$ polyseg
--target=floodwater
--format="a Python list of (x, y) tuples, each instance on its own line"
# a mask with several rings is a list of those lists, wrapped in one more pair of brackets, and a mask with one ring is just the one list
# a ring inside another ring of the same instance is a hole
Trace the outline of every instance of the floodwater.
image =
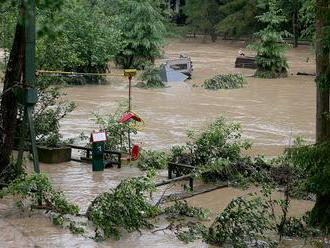
[[(303, 46), (296, 49), (291, 49), (288, 54), (291, 75), (287, 78), (274, 80), (258, 79), (247, 77), (248, 84), (245, 88), (234, 90), (212, 91), (191, 87), (195, 83), (199, 83), (219, 73), (240, 73), (250, 77), (254, 71), (246, 69), (235, 69), (234, 64), (238, 49), (243, 44), (236, 42), (221, 42), (213, 44), (204, 44), (191, 40), (172, 43), (166, 47), (165, 57), (172, 57), (181, 53), (190, 55), (194, 64), (193, 80), (182, 83), (171, 83), (169, 88), (148, 90), (133, 88), (133, 110), (141, 116), (145, 123), (145, 127), (135, 138), (135, 142), (141, 143), (143, 148), (166, 149), (175, 144), (183, 144), (186, 140), (186, 130), (192, 128), (201, 128), (220, 116), (224, 116), (229, 121), (236, 121), (241, 123), (244, 136), (254, 143), (252, 154), (261, 153), (270, 156), (279, 154), (297, 136), (301, 136), (313, 142), (315, 131), (315, 90), (314, 77), (308, 76), (296, 76), (297, 71), (312, 73), (316, 69), (313, 60), (311, 47)], [(62, 130), (65, 137), (75, 137), (82, 131), (88, 133), (95, 128), (91, 111), (105, 114), (113, 112), (121, 101), (128, 101), (128, 83), (122, 79), (113, 78), (111, 85), (73, 87), (65, 89), (69, 99), (73, 100), (78, 104), (78, 108), (67, 118), (62, 122)], [(306, 57), (310, 57), (310, 63), (306, 62)]]
[[(313, 61), (312, 51), (310, 47), (302, 46), (296, 49), (291, 49), (288, 54), (291, 75), (285, 79), (270, 80), (247, 78), (248, 84), (245, 88), (236, 90), (212, 91), (192, 87), (193, 83), (198, 83), (219, 73), (242, 73), (247, 76), (252, 75), (254, 70), (238, 69), (233, 68), (238, 49), (245, 45), (239, 42), (221, 41), (214, 44), (207, 44), (192, 39), (181, 41), (171, 41), (165, 50), (165, 56), (174, 56), (181, 53), (191, 56), (194, 64), (193, 80), (185, 83), (172, 83), (169, 88), (150, 90), (133, 88), (133, 109), (145, 120), (145, 128), (134, 138), (136, 143), (141, 143), (144, 148), (159, 149), (167, 149), (172, 145), (186, 142), (185, 131), (190, 128), (202, 128), (220, 115), (225, 116), (227, 120), (241, 122), (244, 136), (254, 143), (252, 154), (262, 153), (268, 156), (278, 155), (290, 143), (295, 136), (302, 136), (313, 142), (315, 126), (314, 122), (315, 110), (315, 87), (312, 76), (295, 76), (298, 71), (314, 73), (315, 63), (306, 61), (307, 56)], [(98, 243), (87, 237), (73, 235), (68, 231), (52, 225), (48, 217), (38, 212), (30, 213), (21, 213), (14, 208), (11, 200), (0, 200), (0, 247), (160, 247), (164, 248), (177, 247), (211, 247), (201, 242), (197, 242), (187, 245), (179, 241), (170, 233), (144, 231), (142, 235), (138, 233), (125, 234), (120, 241), (110, 241)], [(123, 179), (143, 174), (134, 167), (125, 166), (121, 169), (111, 169), (98, 173), (93, 173), (90, 165), (72, 162), (56, 165), (41, 165), (42, 172), (48, 172), (56, 188), (62, 190), (69, 200), (78, 204), (84, 213), (92, 199), (100, 193), (116, 186)], [(91, 111), (105, 114), (113, 112), (121, 101), (127, 100), (128, 90), (126, 81), (114, 78), (110, 85), (70, 87), (65, 89), (68, 99), (74, 100), (79, 107), (62, 122), (62, 132), (65, 137), (75, 137), (83, 131), (88, 134), (94, 127)], [(213, 216), (225, 208), (232, 198), (248, 193), (231, 187), (192, 197), (188, 200), (192, 205), (210, 208)], [(299, 216), (311, 208), (314, 202), (304, 201), (292, 201), (291, 215)], [(293, 241), (288, 243), (287, 247), (303, 247), (303, 241)], [(167, 172), (162, 172), (158, 180), (165, 178)], [(160, 196), (161, 192), (157, 192), (154, 197)], [(175, 191), (178, 187), (170, 190)]]

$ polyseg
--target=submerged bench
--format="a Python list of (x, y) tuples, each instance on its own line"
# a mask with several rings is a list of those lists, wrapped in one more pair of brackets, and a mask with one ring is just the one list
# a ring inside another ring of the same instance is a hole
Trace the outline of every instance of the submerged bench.
[(236, 58), (235, 64), (235, 68), (244, 68), (253, 69), (257, 69), (257, 66), (255, 61), (255, 57), (244, 56), (240, 56)]

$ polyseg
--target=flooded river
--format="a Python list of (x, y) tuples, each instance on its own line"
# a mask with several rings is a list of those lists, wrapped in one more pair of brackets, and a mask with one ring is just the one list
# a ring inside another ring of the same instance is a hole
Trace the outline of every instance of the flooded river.
[[(235, 69), (234, 64), (238, 49), (245, 44), (237, 42), (223, 41), (208, 45), (192, 39), (181, 41), (171, 41), (165, 50), (165, 57), (170, 57), (183, 53), (191, 56), (194, 66), (193, 80), (182, 83), (171, 83), (169, 88), (149, 90), (133, 88), (133, 110), (143, 117), (146, 127), (134, 138), (136, 143), (141, 143), (143, 148), (168, 149), (171, 145), (184, 143), (186, 139), (185, 131), (190, 128), (201, 128), (219, 116), (225, 116), (227, 120), (241, 123), (244, 136), (254, 143), (252, 154), (262, 153), (268, 156), (278, 155), (290, 143), (295, 136), (302, 136), (313, 142), (315, 131), (315, 86), (313, 77), (295, 75), (298, 71), (314, 73), (315, 63), (306, 61), (307, 56), (313, 61), (312, 48), (303, 46), (289, 51), (290, 76), (285, 79), (269, 80), (247, 77), (248, 85), (241, 90), (211, 91), (192, 87), (193, 82), (197, 84), (219, 73), (241, 73), (247, 76), (253, 75), (253, 70)], [(142, 236), (138, 233), (125, 234), (121, 240), (97, 243), (87, 237), (75, 236), (68, 231), (53, 226), (47, 217), (39, 213), (19, 213), (9, 200), (0, 200), (0, 247), (149, 247), (210, 247), (202, 242), (198, 242), (187, 245), (179, 241), (171, 234), (144, 232)], [(143, 174), (137, 168), (125, 166), (121, 170), (112, 169), (99, 173), (93, 173), (90, 165), (73, 162), (67, 164), (53, 165), (42, 165), (42, 172), (48, 172), (57, 189), (62, 189), (69, 200), (78, 204), (84, 212), (90, 201), (98, 194), (116, 186), (122, 179)], [(70, 87), (65, 89), (68, 99), (75, 101), (78, 105), (77, 109), (62, 122), (61, 131), (65, 137), (75, 137), (83, 131), (88, 134), (94, 127), (91, 111), (106, 115), (117, 108), (119, 102), (127, 100), (128, 91), (127, 82), (120, 79), (111, 79), (111, 85)], [(226, 188), (188, 199), (192, 205), (210, 208), (214, 215), (225, 208), (232, 198), (247, 193), (236, 189)], [(303, 201), (292, 201), (292, 215), (300, 215), (313, 206), (313, 202)], [(302, 247), (303, 241), (289, 243), (288, 247)], [(165, 171), (158, 179), (166, 177)]]
[[(176, 42), (167, 46), (165, 56), (172, 56), (182, 53), (187, 54), (192, 57), (194, 67), (193, 80), (182, 83), (171, 83), (169, 88), (148, 90), (133, 88), (133, 110), (144, 118), (145, 124), (144, 130), (135, 138), (135, 142), (142, 143), (142, 147), (155, 149), (168, 147), (174, 144), (184, 143), (186, 139), (185, 131), (190, 128), (200, 128), (211, 122), (220, 115), (224, 116), (227, 120), (241, 123), (244, 135), (254, 143), (253, 153), (262, 153), (266, 155), (277, 155), (297, 136), (302, 136), (311, 141), (314, 139), (315, 129), (315, 88), (314, 77), (308, 76), (296, 76), (297, 71), (312, 72), (316, 69), (313, 62), (306, 63), (306, 57), (312, 58), (312, 51), (310, 47), (304, 46), (295, 49), (291, 49), (288, 55), (291, 75), (287, 78), (274, 80), (258, 79), (247, 77), (248, 85), (242, 89), (233, 90), (213, 91), (191, 87), (195, 83), (199, 83), (219, 73), (241, 73), (248, 77), (255, 71), (244, 69), (235, 69), (234, 64), (238, 49), (242, 44), (235, 42), (224, 42), (213, 44), (203, 44), (198, 42), (185, 40), (185, 42)], [(74, 87), (65, 89), (69, 99), (73, 100), (78, 104), (78, 108), (67, 118), (62, 122), (62, 132), (67, 137), (77, 136), (82, 130), (88, 133), (94, 128), (91, 112), (97, 112), (104, 114), (113, 112), (121, 101), (128, 101), (128, 83), (122, 79), (111, 79), (112, 85), (88, 86)]]

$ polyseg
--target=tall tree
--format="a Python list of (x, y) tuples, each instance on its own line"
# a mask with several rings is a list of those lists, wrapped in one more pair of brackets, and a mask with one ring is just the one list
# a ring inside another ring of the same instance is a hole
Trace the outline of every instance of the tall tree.
[(149, 63), (154, 63), (154, 60), (161, 55), (161, 48), (165, 42), (164, 37), (165, 39), (166, 30), (164, 24), (164, 20), (160, 10), (155, 2), (151, 0), (134, 0), (118, 1), (119, 3), (119, 8), (117, 12), (116, 19), (117, 20), (116, 25), (122, 35), (121, 36), (123, 43), (119, 52), (115, 56), (117, 64), (121, 65), (125, 68), (131, 68), (133, 67), (138, 69), (142, 68)]
[(298, 47), (298, 40), (300, 36), (301, 27), (300, 20), (299, 12), (302, 7), (302, 4), (303, 0), (279, 0), (279, 7), (283, 10), (287, 20), (291, 23), (291, 29), (287, 30), (292, 30), (293, 44), (294, 47)]
[(218, 9), (221, 1), (217, 0), (207, 0), (203, 1), (197, 0), (188, 0), (184, 9), (185, 14), (188, 16), (187, 22), (192, 28), (194, 32), (201, 32), (207, 35), (211, 36), (212, 41), (216, 41), (218, 33), (216, 29), (216, 25), (221, 18), (221, 14)]
[(258, 26), (255, 16), (260, 13), (258, 8), (259, 4), (258, 0), (223, 0), (221, 6), (220, 4), (219, 10), (221, 18), (217, 26), (217, 30), (225, 35), (231, 35), (237, 37), (248, 34), (249, 35), (253, 34), (253, 32), (257, 30)]
[(257, 69), (255, 75), (256, 77), (269, 78), (286, 77), (287, 73), (288, 65), (287, 60), (284, 54), (287, 48), (283, 40), (283, 36), (288, 34), (286, 31), (281, 31), (281, 24), (285, 22), (286, 20), (281, 9), (279, 9), (276, 0), (268, 0), (269, 6), (269, 10), (261, 15), (256, 17), (258, 21), (265, 25), (265, 28), (256, 33), (257, 40), (254, 44), (249, 47), (257, 51), (256, 59)]
[(315, 42), (316, 56), (316, 72), (317, 76), (316, 80), (317, 86), (317, 98), (316, 121), (316, 142), (319, 143), (326, 141), (330, 141), (329, 103), (330, 68), (329, 53), (330, 49), (329, 40), (330, 36), (329, 15), (329, 0), (316, 0), (316, 38)]

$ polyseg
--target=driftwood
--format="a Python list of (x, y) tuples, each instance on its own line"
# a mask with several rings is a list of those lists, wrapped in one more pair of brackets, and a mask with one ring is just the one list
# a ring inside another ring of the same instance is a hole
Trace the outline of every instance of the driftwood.
[(311, 76), (316, 76), (316, 73), (308, 73), (302, 72), (298, 72), (297, 75)]
[(235, 64), (235, 68), (244, 68), (253, 69), (257, 69), (257, 66), (255, 62), (255, 57), (244, 56), (240, 56), (236, 58)]

